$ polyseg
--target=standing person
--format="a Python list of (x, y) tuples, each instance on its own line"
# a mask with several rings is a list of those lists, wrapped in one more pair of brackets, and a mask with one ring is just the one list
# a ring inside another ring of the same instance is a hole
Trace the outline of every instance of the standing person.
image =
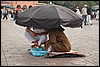
[(8, 16), (8, 11), (4, 6), (3, 11), (3, 19), (7, 18), (5, 19), (7, 20), (8, 19), (7, 14)]
[(43, 29), (35, 29), (28, 27), (25, 29), (25, 34), (24, 32), (25, 37), (29, 40), (32, 45), (31, 46), (32, 48), (37, 47), (42, 47), (42, 43), (45, 43), (47, 39), (47, 32)]
[[(53, 52), (66, 52), (67, 51), (68, 53), (71, 49), (71, 45), (67, 37), (64, 33), (63, 31), (65, 30), (61, 27), (56, 29), (50, 30), (48, 30), (49, 39), (46, 43), (45, 45), (45, 49), (48, 50), (48, 49)], [(49, 49), (50, 46), (51, 49)]]
[(18, 13), (23, 12), (21, 10), (21, 6), (19, 5), (18, 4), (15, 10), (13, 10), (13, 20), (16, 20), (16, 16)]
[(10, 10), (9, 13), (11, 16), (9, 17), (13, 18), (12, 14), (13, 12), (13, 10)]
[(99, 8), (96, 13), (96, 20), (99, 20)]
[(92, 13), (92, 6), (90, 4), (89, 7), (87, 9), (87, 18), (88, 24), (92, 25), (91, 19)]
[(77, 7), (76, 10), (76, 14), (80, 15), (81, 17), (81, 13), (79, 7)]
[(13, 15), (13, 20), (16, 20), (16, 10), (13, 10), (12, 17)]
[(16, 10), (16, 14), (17, 14), (23, 11), (21, 11), (21, 6), (19, 5), (17, 5)]
[(82, 8), (82, 15), (84, 23), (84, 25), (87, 25), (87, 5), (83, 5), (85, 6)]
[(23, 11), (22, 12), (26, 11), (27, 10), (27, 6), (25, 4), (22, 8)]

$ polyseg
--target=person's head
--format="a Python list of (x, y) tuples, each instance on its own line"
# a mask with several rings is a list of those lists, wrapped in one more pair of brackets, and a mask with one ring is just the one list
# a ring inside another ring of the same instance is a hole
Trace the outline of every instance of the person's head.
[(32, 6), (31, 4), (29, 7), (29, 10)]
[(27, 6), (25, 5), (21, 8), (24, 10), (28, 9), (27, 8)]
[(84, 6), (85, 7), (87, 7), (86, 3)]
[(91, 6), (93, 5), (88, 5)]
[(20, 4), (19, 6), (18, 4), (16, 8), (21, 8)]
[(6, 9), (6, 7), (3, 7), (3, 9)]
[(79, 9), (78, 5), (76, 8)]
[(15, 9), (12, 11), (17, 11)]

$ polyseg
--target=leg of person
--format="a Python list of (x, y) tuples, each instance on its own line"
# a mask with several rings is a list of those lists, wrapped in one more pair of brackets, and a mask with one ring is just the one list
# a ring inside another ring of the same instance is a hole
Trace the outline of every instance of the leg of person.
[(89, 24), (92, 25), (91, 19), (91, 15), (89, 15)]
[(83, 19), (83, 22), (85, 26), (86, 24), (85, 15), (82, 15)]
[(99, 20), (99, 15), (97, 13), (96, 18), (96, 20)]
[(4, 16), (4, 15), (3, 13), (2, 16), (2, 20)]
[(15, 20), (15, 14), (13, 14), (13, 20)]
[(85, 21), (84, 22), (86, 26), (87, 24), (87, 15), (84, 15)]
[(4, 13), (3, 20), (6, 16)]
[(41, 44), (46, 42), (47, 38), (47, 35), (43, 35), (39, 36), (38, 46), (43, 46)]
[(90, 24), (89, 15), (87, 15), (87, 19), (86, 22), (87, 20), (87, 25)]
[(9, 15), (6, 15), (6, 20), (9, 18), (7, 16)]
[(24, 35), (29, 41), (31, 44), (34, 40), (35, 41), (31, 35), (29, 34), (31, 33), (25, 32)]
[(25, 31), (24, 35), (29, 41), (32, 45), (30, 46), (34, 45), (35, 47), (35, 44), (33, 42), (37, 40), (36, 37), (31, 36), (30, 33), (26, 32)]

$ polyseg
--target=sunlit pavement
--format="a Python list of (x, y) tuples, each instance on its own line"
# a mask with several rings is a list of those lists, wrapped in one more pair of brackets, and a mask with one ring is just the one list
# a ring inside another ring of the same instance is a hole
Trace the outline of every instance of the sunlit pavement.
[(72, 50), (74, 50), (78, 51), (78, 52), (86, 55), (86, 57), (69, 58), (49, 58), (39, 57), (35, 57), (30, 54), (29, 55), (28, 48), (30, 48), (30, 44), (26, 39), (24, 36), (25, 27), (23, 27), (16, 25), (12, 19), (10, 18), (7, 20), (2, 20), (1, 18), (1, 66), (99, 66), (99, 21), (97, 20), (92, 20), (93, 25), (91, 25), (83, 26), (82, 30), (81, 28), (65, 28), (65, 31), (64, 31), (66, 35), (69, 39), (72, 45)]

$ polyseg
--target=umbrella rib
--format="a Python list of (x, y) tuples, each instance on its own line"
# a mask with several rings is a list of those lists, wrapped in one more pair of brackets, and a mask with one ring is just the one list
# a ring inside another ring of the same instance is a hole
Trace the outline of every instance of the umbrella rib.
[[(65, 8), (64, 7), (61, 6), (60, 7), (62, 7), (62, 8), (59, 8), (59, 6), (56, 6), (58, 8), (64, 11), (65, 13), (66, 11), (64, 9), (68, 9), (68, 12), (67, 12), (69, 15), (71, 15), (73, 18), (74, 16), (78, 16), (78, 15), (74, 15), (74, 12), (71, 10), (65, 7)], [(69, 13), (71, 11), (73, 14)], [(63, 7), (64, 9), (62, 9)], [(74, 15), (74, 16), (73, 15)], [(64, 19), (63, 19), (64, 20)]]
[[(53, 6), (56, 10), (57, 12), (59, 14), (57, 10), (58, 9)], [(59, 19), (62, 20), (59, 18), (61, 18), (58, 14)]]

